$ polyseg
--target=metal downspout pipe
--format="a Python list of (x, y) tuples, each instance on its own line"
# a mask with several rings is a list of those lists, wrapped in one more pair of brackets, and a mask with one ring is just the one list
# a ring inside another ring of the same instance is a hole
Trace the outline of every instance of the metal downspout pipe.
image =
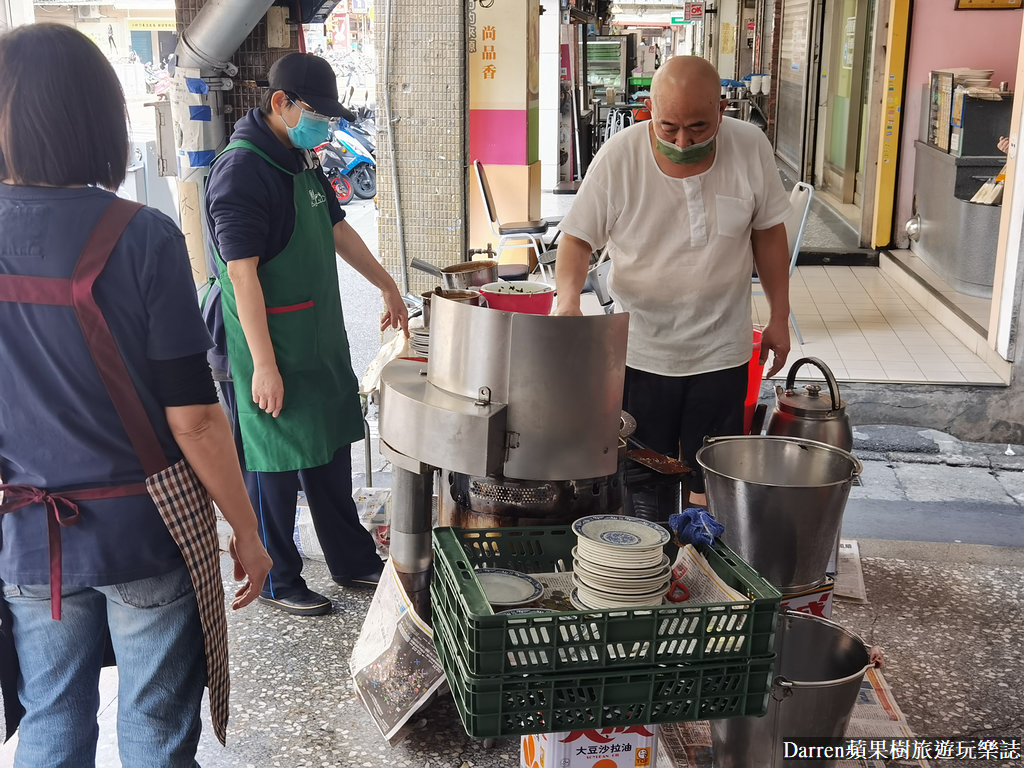
[(185, 68), (197, 68), (203, 76), (225, 73), (232, 77), (238, 71), (228, 60), (235, 52), (272, 5), (274, 0), (207, 0), (190, 25), (185, 29), (175, 52), (178, 66)]
[(207, 275), (204, 251), (205, 217), (203, 213), (204, 181), (214, 156), (224, 146), (227, 136), (224, 115), (223, 91), (234, 86), (230, 78), (239, 71), (229, 60), (259, 21), (264, 17), (273, 0), (208, 0), (181, 35), (175, 51), (172, 84), (169, 95), (171, 118), (174, 129), (174, 164), (178, 180), (179, 216), (182, 230), (185, 235), (195, 282), (204, 283)]
[(205, 176), (215, 153), (221, 149), (226, 139), (222, 91), (233, 86), (230, 80), (219, 76), (234, 76), (238, 70), (229, 60), (271, 6), (273, 0), (208, 0), (182, 35), (175, 52), (175, 65), (170, 98), (177, 145), (177, 174), (180, 181), (201, 181)]

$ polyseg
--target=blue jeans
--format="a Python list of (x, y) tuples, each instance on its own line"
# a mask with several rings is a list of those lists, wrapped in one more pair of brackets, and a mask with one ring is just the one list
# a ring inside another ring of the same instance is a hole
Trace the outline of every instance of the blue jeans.
[(62, 621), (51, 619), (49, 586), (4, 585), (3, 594), (12, 611), (12, 625), (20, 669), (18, 693), (26, 712), (20, 726), (14, 768), (94, 766), (98, 733), (99, 681), (106, 625), (109, 629), (119, 672), (117, 727), (119, 753), (123, 766), (196, 767), (195, 755), (201, 728), (200, 711), (206, 676), (202, 635), (195, 595), (187, 569), (183, 566), (168, 574), (104, 587), (65, 587), (62, 593)]

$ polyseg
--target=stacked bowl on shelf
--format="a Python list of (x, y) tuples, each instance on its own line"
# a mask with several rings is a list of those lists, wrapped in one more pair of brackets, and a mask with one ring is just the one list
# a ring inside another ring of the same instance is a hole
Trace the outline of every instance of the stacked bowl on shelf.
[(660, 605), (671, 584), (671, 564), (663, 548), (670, 538), (667, 530), (660, 525), (637, 518), (615, 515), (595, 515), (579, 519), (572, 525), (577, 537), (577, 545), (573, 550), (573, 581), (575, 586), (570, 599), (578, 609), (597, 609)]

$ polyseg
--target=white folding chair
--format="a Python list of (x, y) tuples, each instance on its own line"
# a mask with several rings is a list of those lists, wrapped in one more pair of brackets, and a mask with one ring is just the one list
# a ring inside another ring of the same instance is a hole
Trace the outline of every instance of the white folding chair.
[(542, 238), (547, 233), (550, 223), (546, 219), (502, 224), (499, 220), (486, 177), (483, 165), (479, 160), (474, 160), (473, 165), (491, 231), (498, 240), (496, 248), (496, 258), (500, 259), (500, 254), (504, 248), (532, 248), (535, 253), (542, 276), (549, 282), (553, 280), (553, 254), (549, 254), (545, 259), (546, 246)]
[(588, 271), (582, 293), (593, 292), (606, 315), (611, 314), (614, 306), (614, 301), (608, 289), (608, 279), (612, 264), (606, 252), (599, 256), (596, 263)]
[[(797, 182), (790, 194), (790, 202), (791, 212), (785, 222), (788, 244), (790, 251), (789, 275), (792, 276), (796, 265), (802, 240), (814, 194), (814, 187), (804, 182)], [(794, 314), (790, 309), (790, 318), (798, 343), (803, 344), (803, 339)], [(752, 283), (755, 287), (751, 294), (755, 295), (764, 295), (764, 291), (759, 289), (760, 283), (759, 277), (755, 274), (752, 278)]]

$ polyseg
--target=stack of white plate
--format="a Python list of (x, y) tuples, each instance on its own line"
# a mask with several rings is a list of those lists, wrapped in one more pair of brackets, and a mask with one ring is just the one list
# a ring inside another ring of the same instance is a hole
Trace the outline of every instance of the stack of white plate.
[(578, 542), (572, 553), (574, 558), (572, 603), (578, 608), (596, 609), (660, 605), (671, 584), (671, 565), (663, 550), (670, 537), (668, 531), (659, 525), (637, 518), (615, 515), (595, 515), (579, 519), (572, 525)]
[(429, 350), (429, 330), (425, 328), (409, 328), (410, 335), (409, 342), (410, 350), (418, 357), (427, 358)]

